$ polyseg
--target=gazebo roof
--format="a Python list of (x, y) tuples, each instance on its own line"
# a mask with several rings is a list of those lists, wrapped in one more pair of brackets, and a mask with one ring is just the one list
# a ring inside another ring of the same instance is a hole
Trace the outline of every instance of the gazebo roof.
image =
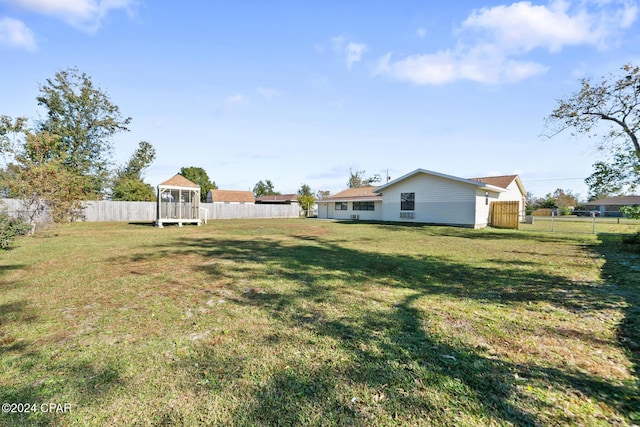
[(177, 174), (169, 179), (159, 184), (159, 186), (172, 187), (183, 187), (200, 188), (200, 186), (192, 182), (181, 175)]

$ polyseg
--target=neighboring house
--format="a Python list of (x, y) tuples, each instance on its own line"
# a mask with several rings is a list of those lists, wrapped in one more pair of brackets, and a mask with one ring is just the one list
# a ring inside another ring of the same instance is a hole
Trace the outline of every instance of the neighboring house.
[(210, 190), (207, 196), (207, 203), (214, 203), (237, 204), (255, 204), (255, 197), (251, 191), (222, 190)]
[(626, 206), (640, 205), (640, 196), (631, 195), (629, 196), (621, 196), (599, 199), (588, 202), (585, 206), (585, 210), (594, 210), (599, 212), (600, 216), (617, 217), (624, 216), (619, 211), (621, 207)]
[[(357, 192), (365, 189), (350, 189), (320, 201), (318, 218), (349, 219), (357, 219), (352, 215), (359, 215), (359, 219), (451, 225), (478, 228), (488, 226), (490, 203), (497, 201), (518, 201), (519, 211), (524, 211), (524, 202), (526, 198), (526, 192), (518, 175), (467, 179), (422, 169), (418, 169), (378, 187), (367, 187), (365, 191)], [(372, 211), (354, 210), (361, 209), (365, 206)]]
[(297, 200), (298, 194), (285, 194), (281, 195), (272, 195), (256, 197), (254, 202), (257, 204), (298, 204)]
[(351, 188), (323, 199), (317, 201), (318, 207), (318, 218), (350, 220), (382, 220), (382, 196), (372, 192), (378, 187), (370, 186), (369, 187)]

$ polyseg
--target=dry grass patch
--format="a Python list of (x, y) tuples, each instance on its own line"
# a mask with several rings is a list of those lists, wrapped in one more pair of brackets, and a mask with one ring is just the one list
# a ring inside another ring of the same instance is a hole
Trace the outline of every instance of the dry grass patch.
[(33, 239), (24, 239), (0, 261), (0, 398), (5, 402), (71, 402), (74, 411), (64, 414), (3, 414), (0, 423), (11, 425), (522, 425), (626, 425), (638, 423), (638, 344), (639, 298), (637, 273), (615, 236), (585, 236), (302, 220), (218, 221), (203, 227), (167, 227), (163, 229), (127, 224), (72, 224), (51, 229)]

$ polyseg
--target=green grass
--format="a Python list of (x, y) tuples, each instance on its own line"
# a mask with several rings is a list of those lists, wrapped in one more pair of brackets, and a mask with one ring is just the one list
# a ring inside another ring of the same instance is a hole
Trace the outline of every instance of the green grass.
[(70, 403), (72, 410), (66, 413), (0, 414), (0, 425), (350, 425), (628, 425), (640, 423), (640, 326), (639, 257), (625, 250), (618, 235), (590, 235), (333, 222), (316, 220), (213, 221), (204, 227), (158, 228), (120, 223), (78, 223), (56, 227), (33, 238), (21, 239), (17, 247), (0, 255), (0, 403)]
[(640, 220), (636, 220), (624, 218), (600, 217), (593, 218), (587, 217), (565, 216), (554, 217), (534, 216), (534, 224), (520, 224), (520, 229), (524, 231), (539, 231), (567, 233), (590, 233), (594, 234), (603, 233), (632, 233), (640, 231)]

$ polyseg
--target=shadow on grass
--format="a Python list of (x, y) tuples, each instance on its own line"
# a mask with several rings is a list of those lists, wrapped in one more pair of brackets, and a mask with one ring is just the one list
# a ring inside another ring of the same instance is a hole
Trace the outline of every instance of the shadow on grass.
[(57, 359), (54, 352), (40, 339), (36, 343), (8, 331), (19, 330), (27, 323), (36, 323), (40, 320), (25, 300), (0, 305), (0, 364), (9, 378), (15, 378), (15, 384), (4, 384), (0, 389), (0, 403), (17, 404), (35, 404), (35, 409), (27, 412), (18, 409), (13, 413), (0, 413), (0, 425), (13, 426), (37, 426), (60, 425), (65, 416), (64, 412), (42, 410), (40, 405), (54, 403), (63, 405), (68, 402), (62, 402), (60, 396), (66, 396), (73, 400), (74, 405), (87, 406), (98, 401), (114, 387), (121, 384), (120, 370), (112, 363), (103, 363), (99, 360)]
[[(464, 227), (457, 227), (438, 224), (413, 223), (393, 222), (367, 221), (354, 221), (343, 220), (335, 222), (346, 225), (350, 225), (369, 224), (386, 231), (397, 232), (405, 232), (408, 230), (415, 230), (426, 235), (437, 236), (455, 237), (473, 240), (522, 240), (524, 233), (530, 241), (545, 242), (562, 242), (566, 241), (568, 237), (564, 235), (549, 233), (545, 233), (537, 231), (531, 232), (520, 230), (501, 229), (489, 227), (475, 230)], [(576, 239), (580, 239), (580, 235), (572, 236)]]
[[(250, 282), (269, 278), (290, 280), (298, 285), (292, 290), (267, 289), (259, 292), (246, 292), (229, 300), (271, 317), (289, 328), (301, 328), (315, 335), (332, 339), (351, 358), (346, 367), (298, 367), (276, 370), (265, 384), (252, 391), (251, 403), (236, 414), (240, 424), (263, 423), (269, 425), (288, 425), (314, 422), (312, 413), (322, 413), (325, 424), (360, 424), (427, 421), (443, 424), (451, 423), (457, 412), (493, 422), (521, 425), (540, 425), (545, 423), (540, 414), (548, 404), (521, 390), (515, 378), (524, 377), (607, 404), (626, 417), (634, 416), (635, 408), (628, 396), (638, 396), (638, 386), (613, 383), (570, 368), (561, 370), (533, 364), (518, 364), (489, 355), (481, 349), (451, 344), (445, 339), (427, 332), (423, 325), (430, 314), (416, 308), (416, 301), (427, 295), (440, 295), (455, 299), (472, 299), (494, 304), (516, 304), (542, 301), (577, 312), (588, 310), (617, 309), (625, 302), (637, 310), (637, 301), (605, 287), (572, 282), (562, 276), (541, 272), (506, 263), (499, 268), (476, 267), (435, 256), (391, 255), (345, 248), (334, 242), (307, 235), (302, 241), (282, 241), (267, 239), (233, 240), (204, 237), (179, 239), (166, 246), (154, 248), (153, 253), (143, 253), (129, 257), (129, 262), (141, 261), (148, 257), (169, 259), (185, 255), (200, 255), (204, 262), (195, 268), (217, 278), (227, 275), (231, 283), (238, 271)], [(363, 302), (359, 315), (350, 317), (341, 292), (366, 291), (371, 283), (402, 290), (403, 298), (393, 306), (391, 313), (382, 314)], [(204, 345), (194, 361), (230, 383), (246, 368), (242, 356), (229, 360)], [(361, 397), (348, 398), (341, 391), (345, 384), (354, 389), (379, 390), (378, 398), (364, 402)], [(345, 316), (331, 319), (323, 313), (322, 305), (310, 305), (310, 301), (340, 309), (344, 305)], [(215, 264), (221, 260), (233, 261), (233, 275)], [(244, 263), (259, 263), (265, 268), (258, 271), (243, 267)], [(457, 230), (443, 229), (428, 234), (457, 235)], [(553, 418), (558, 424), (575, 422), (568, 414), (566, 419)], [(217, 380), (204, 386), (211, 390), (221, 386)], [(331, 283), (341, 283), (351, 289), (337, 289)], [(461, 237), (476, 235), (461, 229)], [(628, 333), (635, 323), (620, 328)], [(555, 236), (535, 238), (556, 241)]]
[(602, 269), (602, 277), (611, 284), (611, 293), (625, 302), (623, 310), (624, 316), (618, 327), (618, 341), (628, 352), (632, 361), (638, 387), (633, 395), (629, 396), (630, 400), (629, 404), (635, 407), (635, 417), (632, 421), (640, 422), (640, 369), (640, 254), (631, 251), (631, 246), (622, 243), (620, 235), (603, 233), (598, 235), (601, 244), (594, 248), (598, 254), (604, 256), (606, 261)]

